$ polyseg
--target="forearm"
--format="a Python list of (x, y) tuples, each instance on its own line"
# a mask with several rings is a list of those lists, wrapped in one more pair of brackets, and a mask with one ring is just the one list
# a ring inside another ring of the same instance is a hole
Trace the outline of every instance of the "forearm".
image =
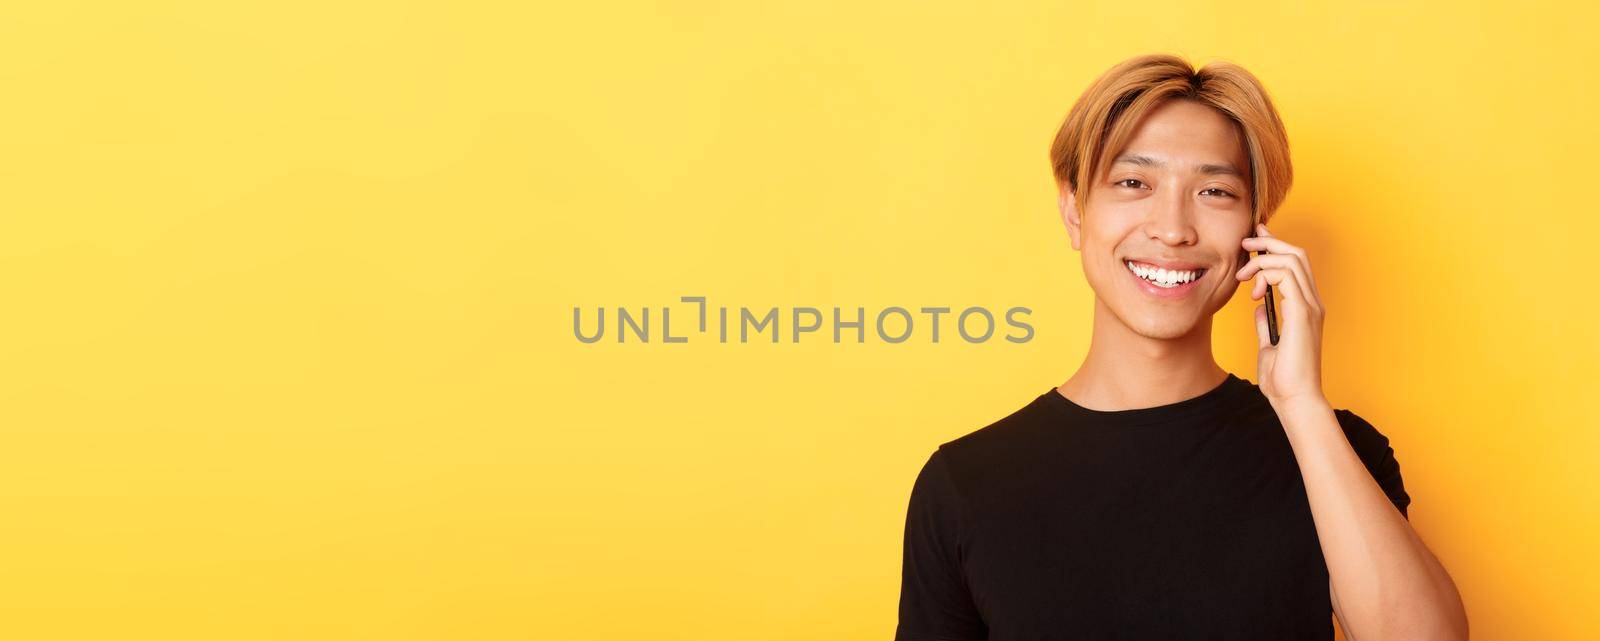
[(1452, 579), (1378, 485), (1345, 437), (1329, 404), (1323, 399), (1277, 408), (1301, 471), (1315, 525), (1348, 636), (1357, 641), (1388, 641), (1392, 639), (1467, 639), (1467, 625), (1462, 602)]

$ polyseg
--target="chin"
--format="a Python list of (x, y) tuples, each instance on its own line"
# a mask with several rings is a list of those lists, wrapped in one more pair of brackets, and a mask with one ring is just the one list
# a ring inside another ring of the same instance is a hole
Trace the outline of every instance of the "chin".
[(1181, 338), (1190, 334), (1197, 328), (1198, 324), (1193, 322), (1181, 322), (1176, 319), (1161, 319), (1156, 321), (1140, 323), (1129, 323), (1129, 328), (1139, 335), (1149, 338), (1163, 340), (1171, 340)]
[(1184, 337), (1201, 328), (1202, 324), (1199, 318), (1195, 317), (1192, 310), (1184, 309), (1124, 309), (1116, 312), (1116, 316), (1134, 333), (1147, 338), (1162, 340), (1171, 340)]

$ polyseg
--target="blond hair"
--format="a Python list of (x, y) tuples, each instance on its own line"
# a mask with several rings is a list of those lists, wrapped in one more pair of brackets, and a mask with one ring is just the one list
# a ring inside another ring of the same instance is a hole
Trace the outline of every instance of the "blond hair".
[(1236, 123), (1244, 139), (1250, 162), (1252, 220), (1265, 223), (1285, 198), (1293, 179), (1287, 136), (1280, 118), (1260, 81), (1242, 67), (1226, 61), (1215, 61), (1198, 70), (1177, 55), (1149, 54), (1127, 59), (1102, 74), (1078, 99), (1063, 122), (1051, 146), (1050, 155), (1058, 191), (1063, 184), (1069, 184), (1082, 206), (1086, 207), (1092, 184), (1104, 169), (1110, 155), (1122, 149), (1145, 114), (1170, 99), (1189, 99), (1212, 107)]

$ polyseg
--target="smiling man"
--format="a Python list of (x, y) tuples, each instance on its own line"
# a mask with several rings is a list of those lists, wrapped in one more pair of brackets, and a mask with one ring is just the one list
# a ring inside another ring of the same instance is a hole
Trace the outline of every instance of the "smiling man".
[[(1222, 61), (1198, 70), (1175, 56), (1151, 55), (1127, 60), (1104, 73), (1075, 103), (1050, 149), (1063, 221), (1096, 297), (1089, 351), (1074, 375), (997, 422), (938, 446), (914, 482), (906, 522), (897, 641), (985, 639), (1332, 639), (1335, 615), (1351, 641), (1467, 638), (1467, 619), (1454, 582), (1410, 526), (1406, 513), (1410, 501), (1389, 439), (1354, 412), (1333, 408), (1320, 386), (1320, 353), (1324, 310), (1305, 250), (1268, 232), (1265, 224), (1289, 190), (1292, 175), (1285, 130), (1264, 89), (1249, 72)], [(1249, 279), (1254, 300), (1266, 296), (1268, 284), (1281, 295), (1282, 335), (1271, 344), (1264, 306), (1256, 307), (1259, 386), (1218, 366), (1211, 351), (1212, 318)]]

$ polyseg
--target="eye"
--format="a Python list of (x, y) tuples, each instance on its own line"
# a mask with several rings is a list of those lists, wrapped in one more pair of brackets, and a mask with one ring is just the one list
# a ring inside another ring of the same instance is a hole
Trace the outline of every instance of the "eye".
[[(1132, 178), (1128, 178), (1116, 182), (1115, 184), (1121, 186), (1127, 186), (1135, 188), (1141, 188), (1144, 184), (1138, 179)], [(1137, 183), (1134, 185), (1125, 185), (1125, 183)]]
[(1232, 193), (1222, 189), (1213, 187), (1208, 189), (1201, 192), (1203, 194), (1210, 192), (1217, 192), (1218, 195), (1229, 197), (1235, 197)]

